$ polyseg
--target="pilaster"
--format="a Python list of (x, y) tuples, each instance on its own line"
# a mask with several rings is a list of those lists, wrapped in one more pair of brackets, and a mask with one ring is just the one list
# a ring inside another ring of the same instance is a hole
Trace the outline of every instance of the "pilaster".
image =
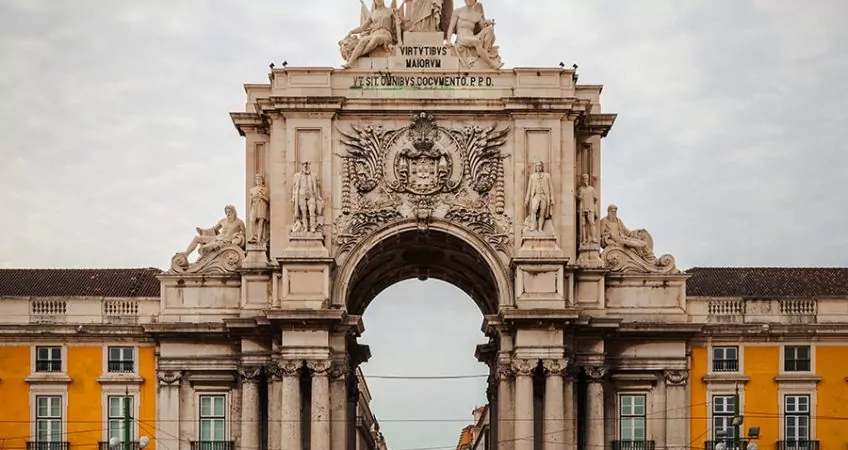
[(312, 385), (311, 400), (311, 433), (310, 440), (312, 449), (329, 449), (331, 443), (329, 371), (332, 364), (330, 360), (310, 360), (305, 363), (311, 374)]
[(300, 372), (303, 365), (303, 360), (281, 360), (279, 362), (282, 375), (282, 384), (281, 395), (278, 400), (277, 407), (281, 409), (281, 421), (278, 427), (281, 428), (281, 444), (280, 448), (283, 450), (302, 450), (301, 427), (301, 405)]
[(260, 422), (259, 387), (259, 377), (261, 373), (261, 367), (255, 366), (243, 366), (238, 368), (238, 372), (241, 386), (241, 428), (240, 439), (237, 447), (244, 450), (259, 449), (260, 436), (259, 429)]
[(545, 378), (545, 390), (543, 420), (542, 449), (547, 450), (561, 450), (565, 444), (566, 440), (567, 425), (565, 421), (565, 414), (563, 384), (562, 374), (567, 370), (567, 361), (563, 359), (547, 359), (542, 361)]
[(178, 371), (160, 371), (157, 372), (158, 388), (157, 403), (157, 425), (155, 439), (164, 448), (168, 448), (176, 450), (180, 448), (180, 382), (182, 378), (182, 373)]
[(665, 382), (667, 419), (666, 420), (666, 446), (669, 448), (685, 447), (689, 442), (689, 427), (686, 419), (689, 413), (688, 402), (688, 384), (689, 370), (667, 370), (663, 373)]
[(514, 438), (515, 442), (515, 450), (533, 450), (534, 446), (534, 409), (533, 386), (533, 371), (535, 367), (535, 360), (525, 359), (514, 359), (512, 362), (512, 368), (515, 374), (515, 434)]
[(588, 384), (587, 389), (587, 419), (588, 423), (587, 430), (587, 446), (590, 448), (605, 448), (606, 444), (605, 433), (605, 419), (604, 408), (605, 404), (604, 391), (604, 384), (608, 370), (607, 366), (585, 366), (584, 371), (587, 377)]

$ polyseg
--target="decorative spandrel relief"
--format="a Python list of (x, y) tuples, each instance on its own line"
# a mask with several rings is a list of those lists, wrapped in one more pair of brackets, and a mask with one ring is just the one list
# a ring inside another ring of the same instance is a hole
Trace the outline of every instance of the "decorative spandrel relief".
[(344, 152), (340, 155), (343, 159), (342, 214), (335, 220), (336, 240), (340, 252), (348, 251), (365, 235), (385, 224), (397, 220), (414, 218), (424, 231), (433, 218), (447, 219), (471, 229), (501, 251), (506, 252), (512, 220), (504, 215), (505, 205), (503, 160), (508, 156), (501, 152), (509, 129), (468, 125), (454, 130), (440, 126), (432, 115), (423, 112), (413, 116), (411, 125), (391, 130), (378, 125), (352, 125), (349, 130), (340, 130)]
[[(244, 249), (246, 238), (246, 230), (245, 223), (237, 216), (236, 207), (229, 205), (224, 208), (226, 217), (217, 222), (213, 227), (207, 229), (196, 227), (197, 234), (184, 252), (177, 253), (172, 257), (169, 273), (217, 273), (221, 274), (233, 272), (240, 267), (245, 257)], [(193, 263), (189, 263), (189, 256), (197, 249), (199, 256), (198, 260)]]
[(663, 255), (658, 258), (654, 254), (652, 237), (648, 231), (643, 229), (629, 230), (617, 215), (617, 205), (609, 205), (607, 216), (600, 220), (600, 244), (604, 250), (601, 256), (607, 268), (614, 272), (653, 273), (673, 274), (680, 272), (676, 267), (674, 257), (670, 255)]

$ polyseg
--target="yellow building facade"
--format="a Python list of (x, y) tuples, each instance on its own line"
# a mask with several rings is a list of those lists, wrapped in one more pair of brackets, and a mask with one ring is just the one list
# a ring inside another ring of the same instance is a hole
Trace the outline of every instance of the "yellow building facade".
[[(763, 450), (810, 450), (843, 449), (848, 441), (848, 365), (848, 270), (813, 268), (701, 268), (688, 271), (692, 276), (686, 285), (691, 319), (705, 324), (701, 332), (691, 343), (690, 424), (692, 448), (711, 449), (724, 439), (734, 438), (733, 417), (740, 416), (744, 419), (738, 430), (742, 438), (747, 438), (752, 427), (759, 430), (758, 437), (750, 440)], [(734, 397), (738, 388), (739, 410), (735, 410)]]

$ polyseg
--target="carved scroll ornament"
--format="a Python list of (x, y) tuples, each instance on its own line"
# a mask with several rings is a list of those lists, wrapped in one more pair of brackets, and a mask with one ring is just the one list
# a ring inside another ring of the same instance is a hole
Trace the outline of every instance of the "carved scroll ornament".
[(379, 125), (352, 125), (349, 130), (340, 130), (344, 152), (340, 155), (343, 159), (342, 214), (335, 222), (337, 243), (340, 252), (347, 252), (365, 235), (392, 221), (414, 218), (425, 231), (432, 218), (446, 219), (469, 228), (494, 246), (505, 251), (512, 225), (511, 219), (503, 214), (505, 205), (503, 160), (507, 157), (500, 149), (506, 142), (508, 128), (484, 127), (472, 124), (452, 130), (438, 125), (433, 115), (423, 112), (413, 116), (409, 126), (393, 129), (385, 128)]
[(604, 250), (601, 256), (608, 269), (614, 272), (638, 273), (674, 274), (679, 273), (673, 256), (666, 254), (657, 258), (654, 253), (653, 246), (653, 238), (647, 230), (641, 229), (632, 230), (628, 229), (617, 215), (617, 206), (611, 204), (608, 208), (608, 215), (600, 220), (600, 240), (601, 246)]

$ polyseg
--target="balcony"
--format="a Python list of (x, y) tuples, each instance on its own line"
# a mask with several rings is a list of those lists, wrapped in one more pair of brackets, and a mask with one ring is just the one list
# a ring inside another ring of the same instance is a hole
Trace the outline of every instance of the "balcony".
[(28, 441), (26, 444), (26, 450), (68, 450), (69, 446), (69, 442), (65, 441), (49, 442), (38, 442)]
[(134, 361), (108, 361), (107, 368), (109, 373), (130, 373), (134, 372)]
[(128, 448), (127, 443), (122, 442), (118, 445), (113, 448), (109, 446), (109, 441), (99, 441), (99, 450), (139, 450), (139, 441), (133, 441), (128, 443), (129, 447)]
[(780, 440), (782, 441), (777, 441), (776, 446), (777, 450), (820, 450), (820, 444), (818, 440)]
[(652, 440), (644, 440), (640, 441), (628, 440), (621, 440), (617, 441), (612, 441), (612, 450), (655, 450), (655, 442)]
[(190, 450), (235, 450), (235, 441), (190, 441)]
[(738, 372), (738, 360), (713, 360), (713, 372)]
[(744, 450), (747, 446), (747, 442), (741, 442), (738, 446), (732, 442), (732, 438), (728, 438), (728, 440), (723, 440), (705, 441), (704, 450), (715, 450), (717, 443), (724, 442), (727, 450)]

